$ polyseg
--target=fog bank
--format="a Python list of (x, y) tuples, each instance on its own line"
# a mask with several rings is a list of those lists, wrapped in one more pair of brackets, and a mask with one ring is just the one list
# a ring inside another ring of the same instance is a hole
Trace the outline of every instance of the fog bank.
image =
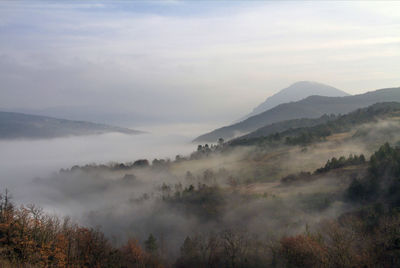
[(38, 204), (38, 199), (26, 185), (36, 177), (44, 177), (63, 168), (68, 168), (75, 165), (82, 165), (94, 163), (105, 164), (112, 162), (132, 162), (136, 160), (145, 158), (150, 161), (155, 158), (169, 158), (174, 159), (177, 154), (188, 154), (195, 149), (195, 145), (190, 143), (194, 136), (209, 128), (209, 126), (193, 125), (182, 125), (175, 125), (153, 126), (146, 129), (149, 133), (138, 135), (127, 135), (116, 133), (88, 136), (70, 137), (50, 139), (32, 140), (23, 139), (10, 141), (0, 140), (0, 189), (7, 188), (11, 191), (16, 202), (30, 202)]

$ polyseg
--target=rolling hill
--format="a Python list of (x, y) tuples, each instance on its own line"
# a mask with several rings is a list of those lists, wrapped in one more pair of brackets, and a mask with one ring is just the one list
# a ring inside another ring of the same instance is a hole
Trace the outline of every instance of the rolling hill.
[(8, 112), (0, 112), (0, 139), (35, 138), (33, 139), (44, 138), (53, 138), (67, 136), (89, 135), (106, 133), (111, 132), (117, 132), (127, 134), (139, 134), (143, 132), (130, 129), (82, 121), (75, 121), (42, 116)]
[(220, 128), (195, 138), (194, 142), (215, 142), (219, 138), (229, 139), (246, 134), (264, 126), (282, 121), (303, 118), (318, 118), (325, 114), (345, 114), (360, 108), (366, 107), (379, 102), (400, 101), (400, 87), (383, 89), (352, 96), (338, 97), (312, 96), (296, 102), (281, 104), (269, 110), (257, 115), (251, 117), (241, 122)]

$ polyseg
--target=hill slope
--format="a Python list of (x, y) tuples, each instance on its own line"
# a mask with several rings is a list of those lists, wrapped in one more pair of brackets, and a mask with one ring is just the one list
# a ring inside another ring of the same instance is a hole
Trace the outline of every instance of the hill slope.
[[(278, 131), (273, 134), (262, 136), (252, 135), (253, 132), (248, 135), (235, 139), (229, 142), (230, 145), (254, 145), (269, 144), (304, 145), (323, 140), (327, 137), (334, 134), (348, 132), (358, 126), (368, 123), (375, 123), (378, 121), (393, 118), (399, 118), (400, 112), (400, 103), (396, 102), (387, 102), (383, 103), (377, 103), (368, 107), (357, 109), (357, 110), (347, 114), (339, 116), (324, 116), (318, 119), (311, 120), (311, 126), (304, 125), (297, 128), (292, 128), (282, 131)], [(352, 136), (360, 138), (366, 136), (364, 132), (365, 130), (360, 129)], [(379, 131), (377, 128), (376, 130), (377, 134)], [(319, 124), (315, 122), (320, 121)], [(398, 129), (395, 130), (397, 133)]]
[(278, 122), (287, 120), (303, 118), (318, 118), (325, 114), (345, 114), (360, 108), (366, 107), (379, 102), (400, 101), (400, 88), (394, 88), (382, 89), (353, 96), (337, 97), (311, 96), (305, 99), (295, 102), (282, 104), (262, 113), (251, 117), (241, 122), (220, 128), (206, 134), (200, 136), (193, 141), (196, 142), (214, 142), (219, 138), (230, 139), (242, 133), (243, 134), (253, 131), (261, 127)]
[(127, 134), (139, 134), (143, 132), (134, 130), (112, 126), (81, 121), (75, 121), (63, 119), (58, 119), (49, 117), (8, 112), (0, 112), (0, 139), (31, 138), (52, 138), (65, 136), (88, 135), (99, 134), (111, 132), (117, 132)]
[(235, 139), (247, 139), (267, 136), (273, 134), (282, 132), (290, 129), (294, 129), (304, 127), (310, 127), (325, 123), (332, 120), (336, 119), (336, 115), (324, 115), (318, 118), (303, 118), (299, 119), (287, 120), (267, 125), (247, 134), (242, 136)]

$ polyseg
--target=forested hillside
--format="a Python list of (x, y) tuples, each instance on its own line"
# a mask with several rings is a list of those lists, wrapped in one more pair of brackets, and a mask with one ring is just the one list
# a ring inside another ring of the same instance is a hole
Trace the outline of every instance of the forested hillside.
[[(307, 127), (307, 124), (298, 128), (298, 121), (296, 120), (284, 122), (286, 126), (283, 131), (277, 131), (272, 134), (262, 136), (264, 128), (257, 131), (236, 139), (229, 143), (232, 145), (272, 145), (278, 143), (282, 143), (294, 145), (304, 145), (313, 142), (322, 140), (333, 134), (347, 132), (356, 126), (370, 122), (376, 122), (381, 119), (386, 119), (400, 116), (400, 103), (393, 102), (391, 103), (381, 103), (375, 104), (366, 108), (360, 109), (345, 115), (334, 117), (336, 116), (324, 116), (316, 120), (309, 120), (310, 124), (315, 124), (316, 125)], [(362, 131), (361, 130), (354, 134), (356, 136), (361, 136)], [(316, 122), (321, 122), (320, 124), (316, 124)], [(270, 130), (274, 128), (266, 128)], [(269, 132), (265, 131), (268, 134)]]
[[(51, 199), (54, 207), (64, 204), (74, 204), (92, 212), (83, 214), (79, 225), (70, 219), (51, 216), (33, 205), (16, 206), (7, 192), (2, 195), (0, 217), (0, 247), (2, 266), (30, 265), (34, 267), (340, 267), (397, 267), (400, 263), (400, 255), (397, 248), (400, 203), (398, 181), (400, 162), (400, 103), (379, 103), (327, 121), (315, 126), (276, 132), (280, 139), (267, 137), (248, 146), (235, 146), (222, 140), (217, 144), (200, 145), (191, 155), (177, 155), (175, 159), (141, 159), (127, 163), (91, 164), (63, 169), (51, 175), (34, 179), (32, 186), (44, 187), (43, 197)], [(300, 137), (312, 137), (304, 140)]]
[(400, 88), (388, 88), (374, 91), (359, 95), (340, 97), (334, 97), (312, 96), (296, 102), (282, 104), (262, 113), (251, 117), (241, 122), (220, 128), (200, 136), (193, 141), (196, 142), (216, 142), (218, 138), (231, 139), (238, 136), (243, 135), (265, 126), (282, 121), (303, 118), (318, 118), (325, 114), (345, 114), (360, 108), (369, 106), (379, 102), (386, 102), (395, 101), (400, 102)]

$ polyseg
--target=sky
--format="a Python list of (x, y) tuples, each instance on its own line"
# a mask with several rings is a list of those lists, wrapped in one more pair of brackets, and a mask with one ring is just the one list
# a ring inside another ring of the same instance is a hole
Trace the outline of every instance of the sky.
[(112, 121), (115, 117), (135, 119), (138, 125), (148, 122), (231, 122), (245, 115), (269, 96), (297, 81), (308, 80), (321, 82), (341, 89), (351, 94), (357, 94), (381, 88), (400, 86), (400, 2), (344, 1), (303, 2), (277, 1), (156, 1), (0, 1), (0, 109), (45, 110), (49, 113), (71, 115), (85, 119), (92, 115), (94, 121), (99, 117)]

